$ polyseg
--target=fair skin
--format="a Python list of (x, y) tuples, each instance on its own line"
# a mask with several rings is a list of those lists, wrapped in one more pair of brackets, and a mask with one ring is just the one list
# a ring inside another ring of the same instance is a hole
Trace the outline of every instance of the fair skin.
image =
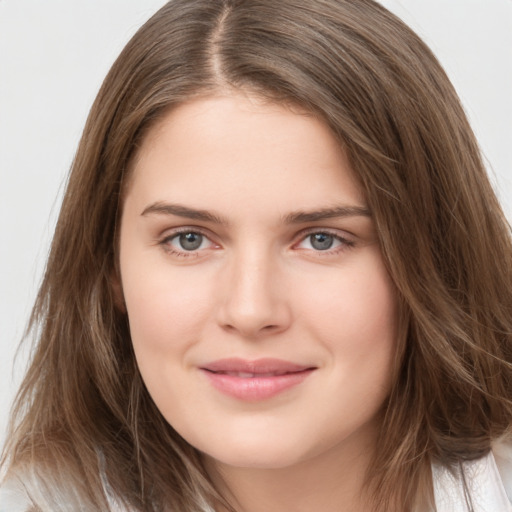
[(363, 480), (379, 428), (379, 413), (389, 392), (396, 341), (396, 295), (381, 255), (373, 220), (343, 151), (324, 123), (310, 115), (237, 91), (192, 100), (172, 110), (148, 133), (136, 157), (125, 197), (120, 232), (120, 269), (122, 290), (137, 362), (149, 393), (168, 422), (192, 445), (202, 452), (213, 481), (241, 512), (365, 510)]

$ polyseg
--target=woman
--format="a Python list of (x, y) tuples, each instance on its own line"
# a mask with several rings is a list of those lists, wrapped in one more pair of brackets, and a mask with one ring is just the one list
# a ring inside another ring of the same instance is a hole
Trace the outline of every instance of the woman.
[(32, 317), (32, 327), (40, 329), (39, 342), (16, 404), (4, 461), (7, 468), (6, 488), (23, 510), (195, 510), (235, 511), (282, 510), (509, 510), (511, 457), (508, 443), (512, 413), (511, 337), (512, 284), (510, 231), (486, 177), (476, 143), (453, 88), (430, 51), (406, 26), (373, 1), (172, 0), (141, 28), (112, 67), (93, 107), (70, 176), (45, 276)]

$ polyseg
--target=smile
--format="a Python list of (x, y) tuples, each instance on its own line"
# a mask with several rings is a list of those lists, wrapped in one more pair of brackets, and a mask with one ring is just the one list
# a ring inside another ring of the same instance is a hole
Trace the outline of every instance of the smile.
[(249, 361), (234, 358), (218, 360), (201, 367), (200, 369), (218, 391), (237, 399), (247, 401), (257, 401), (269, 399), (303, 382), (316, 368), (311, 366), (307, 366), (276, 359), (262, 359), (254, 361)]

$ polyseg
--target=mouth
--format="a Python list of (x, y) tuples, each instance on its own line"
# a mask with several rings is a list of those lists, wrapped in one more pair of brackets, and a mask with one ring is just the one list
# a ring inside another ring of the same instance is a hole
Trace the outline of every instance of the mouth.
[(262, 359), (251, 361), (236, 358), (216, 360), (199, 368), (205, 375), (216, 390), (239, 400), (250, 401), (257, 401), (269, 399), (290, 389), (302, 383), (317, 368), (313, 366), (303, 365), (277, 359)]
[(267, 372), (263, 373), (249, 372), (245, 372), (219, 371), (214, 373), (236, 377), (243, 378), (268, 377), (274, 377), (282, 375), (286, 375), (288, 373), (296, 373), (294, 372)]

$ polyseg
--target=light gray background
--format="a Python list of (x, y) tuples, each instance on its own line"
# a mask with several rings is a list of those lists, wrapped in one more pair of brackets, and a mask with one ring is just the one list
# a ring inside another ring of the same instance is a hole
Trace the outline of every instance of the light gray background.
[[(27, 351), (21, 351), (15, 366), (13, 360), (40, 281), (67, 174), (89, 109), (102, 80), (118, 53), (137, 28), (166, 1), (154, 0), (0, 0), (0, 446), (3, 439), (9, 406), (26, 364)], [(510, 218), (512, 211), (512, 0), (382, 0), (383, 4), (399, 15), (423, 37), (440, 59), (458, 90), (479, 140), (498, 193)]]

